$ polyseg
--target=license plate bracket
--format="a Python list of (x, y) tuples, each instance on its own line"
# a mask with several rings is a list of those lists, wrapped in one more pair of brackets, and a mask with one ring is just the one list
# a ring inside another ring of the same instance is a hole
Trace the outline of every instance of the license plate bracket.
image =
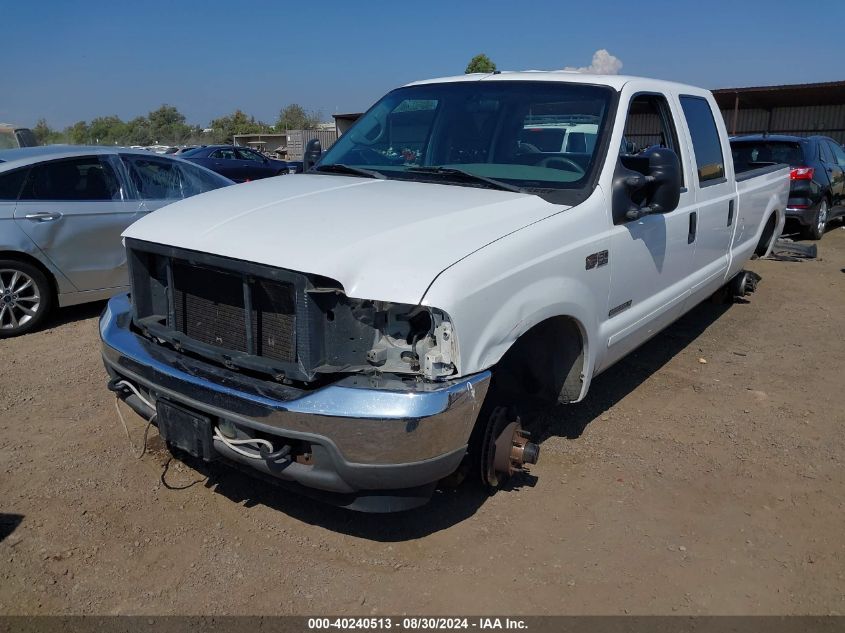
[(158, 399), (156, 405), (158, 430), (163, 439), (169, 444), (205, 461), (213, 461), (216, 457), (216, 452), (213, 446), (213, 424), (211, 418), (192, 410), (162, 399)]

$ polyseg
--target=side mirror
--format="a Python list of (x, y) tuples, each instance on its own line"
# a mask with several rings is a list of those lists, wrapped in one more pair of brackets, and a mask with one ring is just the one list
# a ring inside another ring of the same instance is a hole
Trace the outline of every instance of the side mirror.
[(315, 138), (307, 142), (303, 156), (303, 171), (308, 172), (320, 160), (322, 153), (321, 143), (319, 139)]
[(675, 152), (667, 148), (655, 147), (635, 156), (620, 156), (614, 176), (612, 190), (612, 200), (614, 224), (619, 224), (655, 213), (669, 213), (678, 206), (682, 184), (680, 161)]

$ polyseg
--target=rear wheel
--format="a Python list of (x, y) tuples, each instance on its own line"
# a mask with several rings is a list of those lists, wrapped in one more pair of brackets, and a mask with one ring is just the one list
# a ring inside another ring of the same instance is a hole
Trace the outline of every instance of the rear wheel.
[(824, 234), (828, 217), (828, 203), (826, 199), (823, 199), (820, 203), (813, 224), (804, 228), (804, 234), (805, 238), (815, 240), (820, 240)]
[(13, 260), (0, 260), (0, 338), (8, 338), (24, 334), (36, 328), (43, 322), (53, 303), (52, 289), (48, 280), (41, 270), (29, 263)]

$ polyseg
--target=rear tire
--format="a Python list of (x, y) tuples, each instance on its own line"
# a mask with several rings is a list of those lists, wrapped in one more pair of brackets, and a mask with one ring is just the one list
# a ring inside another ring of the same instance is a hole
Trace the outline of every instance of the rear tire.
[(25, 334), (40, 326), (51, 310), (54, 302), (52, 286), (47, 278), (39, 268), (22, 261), (0, 259), (0, 338), (9, 338)]
[(826, 228), (826, 224), (829, 218), (829, 207), (826, 199), (822, 199), (814, 219), (814, 223), (809, 226), (804, 227), (803, 231), (805, 239), (820, 240), (823, 236)]

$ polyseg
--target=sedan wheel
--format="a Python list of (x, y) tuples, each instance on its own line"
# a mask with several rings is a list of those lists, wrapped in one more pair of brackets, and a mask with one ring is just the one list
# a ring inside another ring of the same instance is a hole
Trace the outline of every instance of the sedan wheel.
[(45, 317), (51, 302), (51, 290), (44, 275), (36, 268), (22, 262), (0, 261), (0, 338), (16, 336), (29, 331), (36, 327)]

